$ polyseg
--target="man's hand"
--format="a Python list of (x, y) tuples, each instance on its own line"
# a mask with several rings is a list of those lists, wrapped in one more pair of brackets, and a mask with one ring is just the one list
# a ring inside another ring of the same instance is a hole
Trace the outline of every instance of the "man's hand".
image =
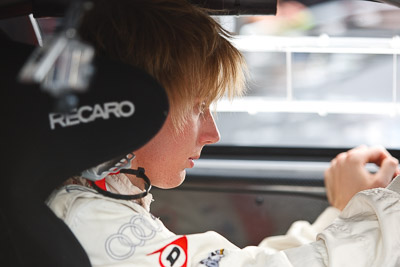
[[(328, 199), (331, 205), (341, 210), (345, 207), (351, 198), (360, 191), (378, 187), (386, 187), (396, 175), (400, 173), (398, 166), (398, 160), (390, 155), (387, 150), (382, 147), (373, 147), (361, 146), (339, 154), (336, 158), (331, 161), (331, 165), (325, 172), (325, 184)], [(377, 172), (373, 174), (366, 170), (365, 165), (368, 163), (374, 163), (381, 168)]]

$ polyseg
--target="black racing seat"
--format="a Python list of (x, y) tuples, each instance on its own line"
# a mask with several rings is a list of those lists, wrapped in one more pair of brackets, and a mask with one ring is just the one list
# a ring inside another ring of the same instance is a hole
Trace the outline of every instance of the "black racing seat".
[(11, 41), (4, 35), (0, 35), (0, 60), (1, 118), (2, 169), (0, 203), (0, 260), (2, 266), (90, 266), (89, 259), (80, 244), (66, 225), (51, 212), (44, 202), (49, 194), (67, 178), (89, 168), (116, 157), (124, 155), (142, 146), (156, 134), (165, 121), (168, 111), (168, 102), (164, 89), (150, 76), (139, 69), (103, 58), (96, 57), (94, 64), (96, 71), (88, 91), (79, 95), (78, 111), (71, 117), (54, 112), (55, 99), (35, 85), (25, 85), (18, 83), (16, 78), (18, 73), (32, 51), (33, 47)]

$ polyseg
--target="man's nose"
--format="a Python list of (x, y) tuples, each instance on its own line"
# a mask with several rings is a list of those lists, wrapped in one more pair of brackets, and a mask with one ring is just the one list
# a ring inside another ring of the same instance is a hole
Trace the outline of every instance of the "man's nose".
[(205, 110), (203, 115), (201, 129), (200, 128), (201, 132), (199, 139), (200, 143), (205, 144), (212, 144), (218, 142), (220, 139), (220, 134), (218, 129), (211, 112), (208, 108), (207, 110)]

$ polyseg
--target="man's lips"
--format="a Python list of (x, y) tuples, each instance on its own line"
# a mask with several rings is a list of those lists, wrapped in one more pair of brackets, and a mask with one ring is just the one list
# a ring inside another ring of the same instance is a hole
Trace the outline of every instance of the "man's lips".
[(194, 157), (190, 157), (189, 160), (190, 168), (193, 168), (194, 164), (194, 160), (196, 160), (200, 158), (200, 156), (192, 156)]

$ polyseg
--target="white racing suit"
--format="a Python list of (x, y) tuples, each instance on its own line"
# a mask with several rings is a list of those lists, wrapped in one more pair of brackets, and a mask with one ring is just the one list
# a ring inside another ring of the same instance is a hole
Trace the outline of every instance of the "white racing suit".
[[(400, 266), (400, 186), (400, 179), (396, 179), (389, 187), (364, 191), (357, 194), (333, 223), (320, 233), (314, 242), (289, 249), (285, 248), (311, 241), (302, 232), (296, 231), (295, 224), (287, 236), (266, 239), (258, 246), (253, 246), (240, 249), (215, 232), (210, 232), (187, 235), (177, 235), (171, 232), (147, 210), (151, 196), (139, 203), (131, 201), (113, 199), (102, 196), (92, 189), (81, 185), (68, 185), (53, 193), (48, 200), (48, 204), (58, 217), (64, 220), (76, 236), (87, 253), (93, 266), (159, 266), (164, 267), (197, 266), (202, 267), (263, 266), (267, 267), (306, 266), (369, 267), (373, 266), (380, 267)], [(114, 192), (125, 193), (139, 190), (123, 179), (119, 178), (107, 177), (107, 189)], [(277, 243), (280, 250), (270, 247)]]

